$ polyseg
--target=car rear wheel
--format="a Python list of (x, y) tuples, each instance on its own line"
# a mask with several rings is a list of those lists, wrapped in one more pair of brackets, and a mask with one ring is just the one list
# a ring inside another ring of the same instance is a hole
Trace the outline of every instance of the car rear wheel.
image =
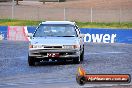
[(35, 66), (35, 61), (33, 57), (28, 56), (28, 62), (29, 66)]
[(84, 59), (84, 47), (83, 50), (80, 56), (80, 61), (83, 61)]

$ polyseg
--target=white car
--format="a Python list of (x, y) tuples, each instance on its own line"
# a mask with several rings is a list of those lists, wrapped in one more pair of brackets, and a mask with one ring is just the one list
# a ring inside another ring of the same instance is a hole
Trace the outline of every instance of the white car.
[(83, 40), (84, 34), (80, 34), (80, 30), (76, 24), (75, 22), (65, 21), (47, 21), (40, 23), (40, 24), (36, 29), (32, 37), (30, 34), (31, 40), (29, 44), (29, 49), (28, 60), (29, 66), (34, 66), (35, 64), (35, 62), (57, 62), (61, 61), (66, 62), (72, 61), (74, 63), (81, 63), (79, 62), (83, 61), (84, 55), (84, 42)]

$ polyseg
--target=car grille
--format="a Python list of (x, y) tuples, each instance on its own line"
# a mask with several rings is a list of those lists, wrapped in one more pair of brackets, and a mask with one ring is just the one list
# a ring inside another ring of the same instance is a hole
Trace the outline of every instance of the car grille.
[(44, 46), (44, 48), (62, 48), (62, 46)]

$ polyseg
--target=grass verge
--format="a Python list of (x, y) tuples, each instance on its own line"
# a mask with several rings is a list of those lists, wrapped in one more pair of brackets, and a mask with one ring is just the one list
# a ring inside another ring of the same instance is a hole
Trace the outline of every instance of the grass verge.
[[(124, 22), (120, 23), (116, 22), (108, 23), (103, 23), (91, 22), (93, 23), (89, 22), (76, 22), (79, 27), (84, 28), (132, 28), (132, 22)], [(12, 19), (14, 20), (10, 19), (0, 19), (0, 26), (36, 26), (41, 22), (43, 21), (39, 21), (27, 20), (18, 20)]]
[(25, 20), (18, 20), (12, 19), (14, 20), (10, 19), (0, 19), (0, 26), (34, 26), (38, 25), (41, 21), (37, 21)]

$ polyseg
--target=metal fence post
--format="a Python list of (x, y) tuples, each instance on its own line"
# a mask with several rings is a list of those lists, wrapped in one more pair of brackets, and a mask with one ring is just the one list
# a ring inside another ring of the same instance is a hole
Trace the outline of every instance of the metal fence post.
[(66, 8), (64, 8), (64, 21), (66, 21)]
[(93, 22), (93, 8), (91, 8), (91, 20), (89, 21)]
[(12, 19), (14, 19), (14, 0), (12, 0)]
[(122, 19), (121, 21), (122, 15), (122, 9), (120, 7), (119, 16), (119, 23), (121, 23)]
[(39, 15), (39, 7), (37, 7), (37, 17), (38, 15), (37, 19), (40, 20)]

